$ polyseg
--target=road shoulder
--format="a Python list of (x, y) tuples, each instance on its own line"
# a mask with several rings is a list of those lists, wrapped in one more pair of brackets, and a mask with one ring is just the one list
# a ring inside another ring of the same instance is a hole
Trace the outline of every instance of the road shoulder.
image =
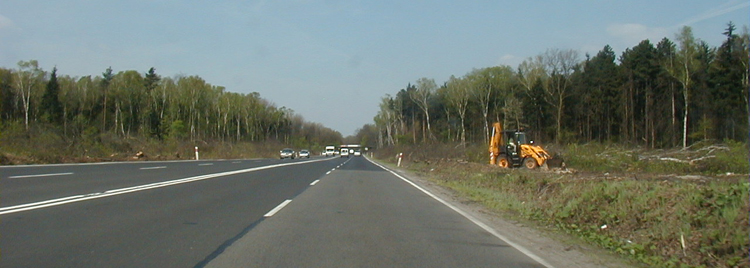
[[(516, 244), (539, 256), (553, 266), (559, 268), (573, 267), (580, 268), (591, 268), (606, 267), (613, 268), (640, 267), (640, 265), (600, 248), (589, 245), (580, 239), (543, 226), (539, 226), (532, 222), (514, 219), (509, 215), (503, 215), (493, 212), (477, 203), (461, 197), (456, 193), (410, 171), (387, 166), (389, 168), (429, 191), (436, 196), (467, 213), (495, 230)], [(381, 161), (376, 161), (382, 165)]]

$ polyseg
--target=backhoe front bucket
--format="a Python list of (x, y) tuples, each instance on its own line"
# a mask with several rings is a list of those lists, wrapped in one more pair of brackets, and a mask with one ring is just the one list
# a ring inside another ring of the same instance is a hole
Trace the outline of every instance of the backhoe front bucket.
[(554, 156), (553, 158), (547, 159), (545, 163), (548, 168), (565, 168), (565, 163), (562, 157), (558, 156)]

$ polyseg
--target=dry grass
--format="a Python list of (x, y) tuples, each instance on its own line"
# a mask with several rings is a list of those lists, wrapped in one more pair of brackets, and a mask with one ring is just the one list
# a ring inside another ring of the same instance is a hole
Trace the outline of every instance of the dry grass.
[[(573, 164), (567, 165), (578, 171), (569, 175), (520, 169), (504, 170), (481, 163), (472, 163), (461, 157), (473, 149), (457, 150), (452, 146), (438, 146), (392, 149), (380, 157), (387, 159), (397, 151), (405, 152), (404, 166), (495, 211), (531, 220), (580, 237), (602, 247), (635, 259), (650, 267), (750, 267), (747, 256), (750, 242), (748, 237), (749, 215), (747, 171), (737, 176), (737, 159), (748, 161), (745, 144), (730, 143), (698, 146), (689, 150), (662, 151), (603, 149), (599, 145), (574, 147), (575, 151), (580, 152)], [(700, 165), (681, 164), (676, 168), (674, 160), (654, 160), (655, 157), (682, 159), (703, 159)], [(611, 171), (586, 167), (599, 165), (603, 160), (603, 165), (613, 167)]]
[[(289, 146), (276, 142), (270, 141), (253, 143), (247, 142), (242, 143), (218, 141), (184, 141), (167, 139), (163, 140), (143, 137), (126, 137), (110, 133), (100, 133), (90, 134), (83, 138), (65, 138), (66, 135), (53, 128), (44, 128), (38, 125), (27, 131), (21, 127), (6, 126), (0, 133), (0, 165), (97, 162), (118, 161), (141, 161), (195, 159), (194, 147), (199, 147), (200, 159), (218, 159), (263, 158), (277, 157), (278, 149)], [(135, 157), (141, 152), (141, 157)]]

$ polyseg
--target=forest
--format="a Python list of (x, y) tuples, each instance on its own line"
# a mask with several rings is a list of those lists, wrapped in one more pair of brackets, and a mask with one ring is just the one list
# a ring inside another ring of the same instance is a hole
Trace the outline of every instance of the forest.
[(394, 94), (383, 97), (373, 124), (366, 125), (359, 130), (358, 137), (377, 142), (379, 148), (393, 145), (443, 142), (474, 143), (487, 141), (490, 134), (490, 127), (493, 122), (503, 122), (505, 129), (526, 129), (536, 141), (561, 144), (594, 142), (627, 144), (647, 148), (664, 148), (685, 147), (702, 140), (728, 140), (746, 141), (748, 136), (748, 50), (750, 43), (747, 27), (740, 34), (731, 21), (722, 34), (727, 38), (719, 47), (713, 47), (693, 35), (691, 27), (683, 26), (675, 36), (674, 41), (665, 37), (655, 44), (647, 39), (627, 49), (618, 57), (608, 44), (595, 55), (582, 55), (575, 50), (553, 48), (525, 60), (515, 69), (509, 66), (496, 66), (471, 70), (462, 77), (451, 76), (441, 86), (432, 78), (420, 78)]
[(223, 87), (211, 85), (198, 76), (177, 76), (172, 78), (159, 76), (153, 67), (143, 74), (133, 70), (114, 73), (110, 66), (99, 76), (71, 77), (57, 74), (57, 67), (50, 72), (44, 71), (35, 60), (18, 62), (18, 69), (0, 69), (0, 130), (10, 131), (51, 130), (71, 142), (86, 140), (96, 140), (105, 134), (123, 138), (134, 137), (158, 140), (166, 140), (240, 142), (258, 142), (273, 140), (302, 147), (339, 143), (342, 139), (341, 134), (318, 123), (306, 122), (301, 115), (286, 107), (277, 107), (271, 102), (260, 97), (259, 93), (244, 94), (229, 92)]

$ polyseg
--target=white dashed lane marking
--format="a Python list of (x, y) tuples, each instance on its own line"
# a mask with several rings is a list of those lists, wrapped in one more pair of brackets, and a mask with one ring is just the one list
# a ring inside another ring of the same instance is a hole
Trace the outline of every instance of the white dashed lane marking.
[(287, 200), (286, 200), (276, 207), (263, 216), (265, 217), (271, 217), (277, 213), (292, 201), (293, 200), (289, 199)]
[(7, 178), (15, 179), (16, 178), (26, 178), (41, 177), (60, 176), (71, 175), (75, 173), (69, 172), (67, 173), (58, 173), (42, 174), (24, 175), (11, 176)]
[(147, 170), (160, 169), (164, 169), (168, 167), (164, 166), (156, 166), (154, 167), (144, 167), (139, 169), (142, 170)]

